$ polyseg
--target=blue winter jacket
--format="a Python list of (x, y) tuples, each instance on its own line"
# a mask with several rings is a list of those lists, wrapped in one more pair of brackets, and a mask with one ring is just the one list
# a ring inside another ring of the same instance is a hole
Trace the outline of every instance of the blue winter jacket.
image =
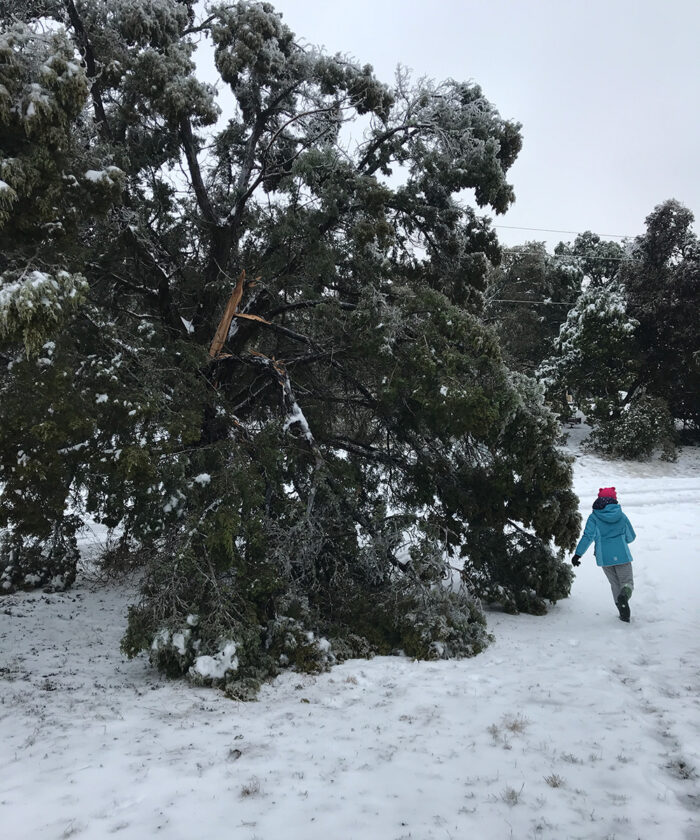
[(629, 520), (623, 512), (619, 504), (609, 504), (600, 510), (595, 510), (589, 515), (584, 531), (575, 553), (582, 556), (594, 540), (595, 544), (594, 551), (597, 565), (602, 566), (618, 565), (632, 561), (632, 557), (627, 544), (635, 540), (636, 535)]

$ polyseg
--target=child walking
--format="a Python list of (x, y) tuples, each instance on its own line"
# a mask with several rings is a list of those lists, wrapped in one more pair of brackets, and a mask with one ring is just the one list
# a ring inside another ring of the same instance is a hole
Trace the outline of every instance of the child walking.
[(597, 565), (601, 566), (610, 584), (614, 600), (619, 612), (620, 619), (625, 622), (630, 622), (630, 611), (629, 602), (633, 589), (632, 557), (628, 545), (637, 537), (631, 524), (618, 503), (615, 487), (600, 488), (598, 497), (593, 504), (593, 511), (589, 516), (582, 536), (572, 560), (573, 566), (579, 566), (581, 557), (593, 541)]

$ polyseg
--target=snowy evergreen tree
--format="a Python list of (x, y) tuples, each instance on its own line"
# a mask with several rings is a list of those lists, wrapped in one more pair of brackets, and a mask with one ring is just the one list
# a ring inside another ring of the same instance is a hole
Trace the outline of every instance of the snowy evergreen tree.
[[(591, 443), (599, 452), (616, 457), (647, 458), (659, 447), (665, 457), (675, 457), (674, 421), (681, 420), (690, 436), (697, 435), (700, 421), (700, 372), (698, 354), (700, 335), (695, 314), (700, 304), (700, 248), (691, 227), (693, 215), (675, 200), (659, 205), (646, 220), (647, 232), (632, 242), (613, 277), (594, 276), (559, 332), (554, 354), (541, 364), (538, 375), (554, 401), (563, 406), (565, 391), (573, 391), (594, 425)], [(614, 270), (611, 256), (608, 272)]]
[(607, 419), (618, 407), (636, 380), (639, 368), (639, 350), (636, 337), (637, 322), (628, 316), (624, 290), (616, 283), (612, 282), (604, 287), (588, 286), (581, 294), (574, 307), (570, 310), (554, 344), (554, 354), (542, 363), (536, 375), (559, 405), (564, 405), (566, 391), (574, 393), (580, 402), (585, 401), (586, 412), (592, 420)]
[(568, 255), (553, 256), (547, 253), (544, 242), (528, 242), (521, 246), (510, 249), (502, 265), (490, 271), (485, 318), (494, 324), (505, 352), (507, 362), (517, 370), (531, 374), (552, 351), (552, 344), (566, 315), (580, 294), (583, 271), (577, 259), (568, 259)]
[(674, 200), (668, 200), (655, 208), (646, 220), (646, 232), (635, 240), (632, 252), (634, 260), (624, 264), (621, 273), (628, 299), (628, 312), (640, 323), (637, 331), (642, 361), (638, 385), (650, 395), (666, 401), (672, 417), (683, 422), (688, 433), (696, 439), (700, 433), (700, 331), (697, 314), (700, 309), (700, 244), (692, 228), (694, 217), (690, 210)]
[(610, 457), (631, 460), (647, 460), (658, 451), (663, 460), (676, 460), (676, 437), (673, 420), (666, 402), (661, 398), (649, 396), (644, 390), (637, 390), (629, 401), (623, 399), (621, 410), (611, 410), (608, 417), (598, 419), (589, 438), (585, 443), (592, 450)]
[[(549, 543), (571, 548), (580, 526), (569, 461), (556, 447), (557, 425), (534, 383), (507, 370), (495, 335), (480, 319), (488, 264), (500, 255), (490, 222), (458, 198), (471, 189), (478, 205), (503, 213), (514, 197), (506, 176), (520, 148), (519, 125), (503, 120), (475, 83), (416, 83), (400, 73), (393, 88), (378, 82), (369, 66), (300, 45), (269, 3), (242, 2), (214, 5), (203, 20), (195, 19), (192, 3), (169, 0), (67, 0), (43, 5), (66, 57), (83, 57), (71, 74), (77, 93), (63, 109), (60, 143), (19, 123), (12, 103), (0, 116), (13, 126), (23, 155), (55, 171), (57, 197), (30, 227), (26, 247), (14, 234), (24, 223), (14, 195), (35, 201), (45, 176), (26, 181), (5, 177), (3, 248), (14, 254), (0, 285), (3, 417), (0, 431), (4, 588), (68, 584), (73, 573), (52, 564), (56, 545), (74, 560), (74, 533), (87, 515), (115, 530), (106, 564), (141, 563), (145, 572), (142, 601), (132, 609), (123, 648), (132, 655), (143, 649), (167, 672), (225, 684), (235, 696), (247, 696), (260, 680), (285, 665), (314, 670), (342, 657), (400, 649), (419, 657), (470, 656), (488, 642), (475, 592), (512, 608), (542, 611), (545, 601), (566, 596), (571, 577)], [(15, 285), (37, 270), (54, 279), (61, 304), (59, 328), (51, 298), (28, 332), (15, 304)], [(199, 37), (212, 39), (217, 70), (236, 102), (221, 126), (214, 87), (196, 80), (193, 53)], [(30, 85), (62, 48), (28, 47), (23, 71)], [(340, 132), (360, 115), (369, 121), (366, 135), (353, 153)], [(44, 28), (26, 12), (20, 24), (3, 22), (3, 38), (21, 25), (28, 43)], [(446, 587), (451, 557), (464, 561), (463, 587)], [(0, 65), (1, 81), (14, 101), (12, 63)], [(17, 166), (18, 150), (3, 143), (1, 166)]]
[(587, 283), (595, 287), (603, 285), (615, 277), (622, 263), (625, 259), (625, 251), (622, 245), (615, 242), (602, 240), (600, 235), (587, 231), (578, 235), (573, 243), (559, 243), (554, 250), (555, 255), (561, 258), (566, 257), (571, 257), (573, 263), (579, 267), (586, 279)]
[(549, 397), (563, 415), (567, 412), (566, 393), (573, 393), (593, 429), (587, 444), (593, 450), (610, 457), (645, 460), (660, 448), (665, 458), (675, 458), (675, 448), (672, 418), (664, 401), (650, 396), (639, 385), (643, 363), (638, 334), (639, 323), (627, 315), (627, 303), (624, 290), (615, 280), (603, 287), (591, 285), (584, 291), (567, 318), (554, 345), (555, 354), (542, 363), (536, 374), (547, 390)]

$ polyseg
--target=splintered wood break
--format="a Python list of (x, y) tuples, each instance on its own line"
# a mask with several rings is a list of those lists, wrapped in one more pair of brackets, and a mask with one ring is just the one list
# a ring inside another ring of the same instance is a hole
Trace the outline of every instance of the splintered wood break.
[(242, 297), (243, 290), (243, 286), (245, 279), (245, 270), (243, 270), (240, 275), (227, 304), (223, 315), (220, 321), (210, 348), (209, 354), (211, 358), (216, 358), (220, 353), (227, 339), (233, 317)]
[(271, 322), (259, 316), (252, 314), (234, 312), (232, 317), (240, 318), (257, 321), (269, 325)]
[[(250, 314), (237, 312), (242, 298), (245, 283), (246, 271), (242, 270), (227, 304), (210, 347), (209, 354), (212, 359), (221, 357), (221, 352), (228, 337), (233, 317), (269, 324), (270, 322), (259, 316)], [(260, 278), (258, 277), (246, 284), (250, 288), (254, 287)]]

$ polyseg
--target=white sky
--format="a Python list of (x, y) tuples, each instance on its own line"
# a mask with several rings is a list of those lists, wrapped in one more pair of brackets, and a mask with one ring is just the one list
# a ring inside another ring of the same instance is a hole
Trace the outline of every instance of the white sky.
[[(516, 191), (516, 203), (506, 215), (494, 219), (496, 224), (581, 231), (589, 229), (604, 234), (635, 235), (643, 231), (644, 219), (654, 206), (668, 198), (676, 198), (700, 216), (700, 49), (700, 0), (424, 0), (273, 0), (273, 4), (301, 40), (324, 46), (329, 53), (345, 52), (363, 63), (372, 63), (379, 79), (391, 83), (398, 63), (410, 67), (416, 76), (476, 81), (503, 116), (523, 123), (524, 148), (509, 174)], [(507, 245), (539, 238), (553, 244), (572, 235), (498, 228), (499, 238)]]

